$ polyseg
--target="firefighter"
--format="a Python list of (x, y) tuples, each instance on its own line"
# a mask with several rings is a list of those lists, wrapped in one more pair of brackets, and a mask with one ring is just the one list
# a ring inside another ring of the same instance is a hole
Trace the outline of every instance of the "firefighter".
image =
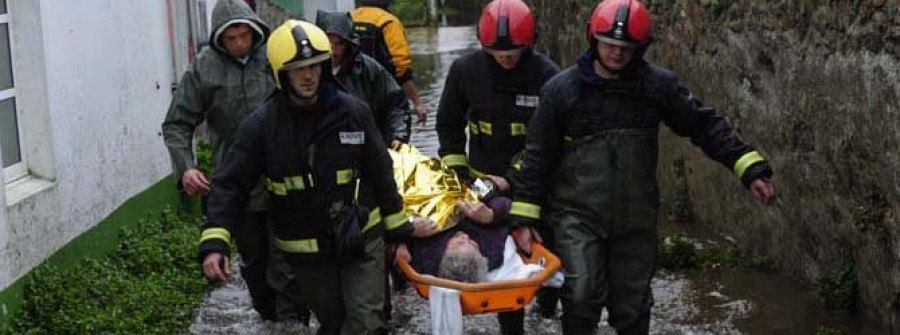
[[(465, 179), (482, 177), (492, 175), (501, 189), (508, 190), (506, 176), (510, 171), (512, 158), (524, 148), (526, 127), (539, 101), (538, 95), (541, 87), (560, 70), (550, 59), (534, 50), (535, 36), (535, 22), (530, 8), (520, 0), (495, 0), (486, 5), (482, 12), (478, 25), (478, 38), (483, 48), (453, 61), (439, 103), (436, 128), (440, 144), (438, 152), (443, 162), (452, 168)], [(467, 142), (466, 130), (467, 126), (471, 136)]]
[(240, 220), (240, 209), (249, 200), (249, 192), (261, 177), (264, 181), (270, 198), (268, 221), (273, 246), (267, 276), (279, 299), (310, 307), (321, 324), (317, 334), (369, 334), (386, 332), (386, 324), (381, 313), (384, 290), (384, 233), (398, 239), (407, 238), (414, 229), (408, 221), (392, 175), (391, 159), (369, 109), (364, 102), (344, 92), (331, 73), (331, 48), (327, 35), (312, 23), (290, 19), (273, 32), (268, 41), (268, 56), (278, 91), (240, 125), (234, 145), (213, 180), (209, 204), (209, 214), (201, 237), (200, 254), (204, 274), (211, 279), (222, 280), (228, 278), (227, 257), (231, 248), (230, 241)]
[(386, 69), (393, 74), (396, 81), (402, 88), (408, 98), (413, 102), (413, 106), (418, 118), (417, 123), (425, 124), (427, 110), (419, 94), (418, 88), (413, 77), (411, 57), (403, 23), (387, 9), (393, 0), (359, 0), (359, 7), (352, 12), (352, 18), (354, 22), (354, 28), (359, 36), (360, 50), (375, 59)]
[[(527, 125), (538, 103), (540, 89), (548, 80), (559, 72), (559, 67), (548, 58), (533, 49), (536, 37), (535, 21), (530, 8), (521, 0), (496, 0), (487, 4), (482, 11), (477, 28), (481, 49), (457, 59), (451, 66), (439, 104), (436, 128), (440, 144), (438, 152), (443, 162), (455, 170), (462, 179), (488, 178), (501, 194), (509, 194), (509, 175), (515, 172), (513, 158), (524, 148)], [(555, 314), (557, 290), (552, 288), (542, 289), (538, 299), (542, 315), (549, 317)], [(508, 334), (521, 333), (521, 325), (515, 329), (502, 326), (522, 324), (509, 318), (523, 318), (524, 314), (520, 311), (499, 314), (503, 333)], [(539, 225), (538, 230), (546, 237), (552, 236), (552, 231), (546, 225)], [(473, 206), (485, 207), (482, 202)], [(467, 126), (470, 136), (465, 135)], [(552, 249), (552, 243), (548, 243), (548, 248)]]
[(767, 205), (773, 197), (772, 169), (760, 152), (741, 140), (725, 119), (700, 103), (672, 71), (650, 64), (642, 58), (651, 41), (651, 16), (646, 7), (637, 0), (604, 0), (597, 5), (590, 20), (587, 33), (588, 49), (577, 58), (576, 63), (545, 85), (541, 95), (541, 104), (530, 124), (520, 175), (514, 180), (514, 199), (510, 214), (513, 225), (529, 225), (540, 219), (555, 227), (557, 251), (563, 262), (566, 275), (562, 298), (563, 306), (562, 324), (564, 334), (593, 334), (605, 307), (609, 313), (609, 321), (619, 334), (648, 334), (653, 300), (650, 284), (656, 264), (658, 195), (656, 176), (659, 122), (663, 122), (677, 134), (688, 138), (708, 156), (734, 171), (739, 179), (755, 198)]

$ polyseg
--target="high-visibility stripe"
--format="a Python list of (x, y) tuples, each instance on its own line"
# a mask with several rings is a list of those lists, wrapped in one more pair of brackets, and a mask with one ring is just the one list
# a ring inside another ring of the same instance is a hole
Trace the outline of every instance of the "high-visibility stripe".
[(277, 195), (284, 196), (288, 195), (287, 194), (287, 190), (286, 185), (282, 184), (284, 183), (279, 183), (271, 181), (270, 179), (266, 178), (265, 181), (265, 185), (267, 190)]
[(540, 214), (541, 210), (540, 206), (530, 203), (517, 201), (513, 201), (511, 205), (509, 213), (513, 215), (535, 219), (540, 219)]
[(200, 242), (202, 243), (208, 240), (218, 239), (222, 241), (231, 246), (231, 239), (230, 234), (228, 230), (224, 228), (207, 228), (202, 232)]
[(510, 124), (511, 129), (510, 129), (512, 137), (513, 136), (522, 136), (526, 135), (527, 127), (524, 123), (521, 123), (515, 122)]
[(389, 215), (384, 219), (386, 226), (388, 230), (393, 230), (399, 228), (408, 221), (408, 215), (402, 211), (397, 213)]
[(318, 247), (317, 239), (313, 238), (309, 239), (293, 240), (283, 240), (276, 238), (275, 241), (276, 247), (280, 250), (289, 253), (318, 253), (319, 250)]
[(482, 121), (478, 121), (479, 130), (482, 134), (487, 135), (492, 135), (492, 124), (488, 122)]
[(461, 154), (449, 154), (451, 155), (446, 155), (441, 158), (442, 162), (448, 166), (451, 167), (468, 166), (468, 164), (466, 156)]
[(267, 190), (279, 196), (286, 196), (288, 191), (295, 191), (304, 190), (308, 188), (312, 188), (314, 185), (313, 181), (310, 175), (301, 175), (297, 176), (283, 177), (283, 182), (277, 182), (265, 177), (264, 182)]
[(382, 218), (380, 212), (380, 208), (376, 207), (369, 214), (369, 218), (367, 224), (363, 227), (362, 231), (363, 233), (374, 227), (381, 222), (382, 222)]
[(567, 142), (571, 142), (573, 139), (572, 137), (567, 135), (568, 136), (564, 136), (564, 140)]
[(733, 169), (738, 178), (741, 178), (748, 168), (754, 164), (761, 162), (765, 160), (757, 151), (752, 151), (745, 154), (739, 159), (735, 162)]
[(340, 170), (336, 172), (336, 183), (339, 185), (343, 185), (348, 183), (352, 181), (355, 175), (354, 170), (352, 169), (346, 169), (344, 170)]
[(306, 187), (305, 182), (303, 176), (292, 176), (285, 178), (285, 185), (287, 190), (304, 190)]
[(479, 130), (476, 123), (472, 121), (469, 121), (468, 124), (469, 129), (471, 134), (473, 135), (477, 135), (479, 134)]

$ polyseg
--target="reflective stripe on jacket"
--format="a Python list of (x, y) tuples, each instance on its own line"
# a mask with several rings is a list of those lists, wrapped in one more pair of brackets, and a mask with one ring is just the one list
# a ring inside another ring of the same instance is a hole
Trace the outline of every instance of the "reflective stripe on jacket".
[[(464, 167), (477, 177), (487, 174), (502, 176), (506, 174), (513, 157), (524, 147), (527, 124), (539, 102), (538, 95), (542, 86), (560, 71), (558, 67), (545, 56), (527, 49), (523, 54), (519, 63), (513, 70), (505, 70), (490, 56), (483, 51), (473, 52), (454, 61), (448, 74), (438, 109), (436, 128), (440, 143), (439, 154), (444, 162), (454, 168)], [(470, 133), (466, 137), (466, 127)]]
[[(269, 222), (277, 245), (283, 250), (303, 254), (331, 252), (333, 231), (340, 217), (355, 206), (361, 208), (360, 229), (371, 230), (373, 224), (383, 224), (376, 231), (388, 230), (391, 237), (403, 238), (412, 230), (402, 209), (402, 202), (394, 182), (390, 156), (365, 103), (337, 89), (335, 84), (325, 81), (319, 95), (319, 103), (314, 107), (293, 107), (282, 94), (275, 95), (242, 124), (235, 143), (224, 163), (213, 179), (207, 221), (203, 231), (233, 232), (236, 225), (242, 222), (242, 206), (248, 199), (248, 192), (260, 178), (265, 178), (269, 193)], [(227, 239), (214, 237), (201, 243), (201, 254), (228, 251)]]
[(410, 134), (410, 106), (404, 93), (390, 74), (372, 58), (361, 53), (357, 53), (341, 70), (338, 74), (338, 78), (347, 90), (356, 97), (367, 102), (374, 114), (375, 121), (387, 144), (394, 139), (408, 142)]
[[(742, 141), (724, 119), (709, 108), (705, 108), (681, 82), (677, 75), (672, 72), (637, 59), (632, 69), (617, 80), (602, 80), (593, 72), (593, 55), (584, 52), (579, 58), (576, 65), (565, 70), (546, 84), (541, 93), (541, 104), (528, 130), (528, 137), (520, 172), (513, 180), (514, 200), (511, 219), (514, 224), (529, 224), (542, 215), (540, 206), (551, 199), (557, 191), (561, 162), (568, 160), (587, 160), (593, 158), (576, 156), (573, 146), (597, 136), (612, 136), (611, 140), (631, 141), (637, 138), (626, 134), (643, 133), (657, 134), (660, 121), (664, 123), (680, 136), (687, 137), (709, 157), (734, 170), (745, 185), (760, 177), (770, 177), (773, 171), (759, 153), (750, 145)], [(640, 164), (651, 164), (654, 172), (657, 153), (655, 146), (648, 145), (637, 154), (648, 156)], [(656, 189), (655, 180), (646, 178), (629, 182), (628, 187)], [(598, 172), (580, 170), (567, 172), (589, 174)], [(626, 159), (619, 156), (604, 157), (604, 159)], [(598, 189), (594, 192), (608, 191)]]

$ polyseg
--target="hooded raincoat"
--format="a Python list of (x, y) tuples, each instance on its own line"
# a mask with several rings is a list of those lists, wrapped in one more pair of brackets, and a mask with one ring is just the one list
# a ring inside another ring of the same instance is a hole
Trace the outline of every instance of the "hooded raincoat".
[(328, 34), (336, 34), (346, 41), (346, 49), (344, 58), (341, 64), (337, 64), (335, 77), (341, 82), (348, 92), (367, 103), (373, 112), (375, 121), (387, 144), (396, 139), (408, 143), (410, 134), (410, 106), (403, 91), (394, 79), (391, 73), (383, 67), (374, 59), (360, 52), (357, 37), (353, 30), (353, 24), (350, 16), (344, 12), (335, 12), (317, 11), (316, 25)]
[[(181, 177), (186, 171), (196, 168), (192, 147), (195, 129), (206, 120), (213, 153), (212, 162), (214, 170), (221, 166), (226, 154), (233, 144), (239, 124), (253, 112), (274, 90), (275, 86), (266, 57), (265, 44), (270, 30), (242, 0), (219, 0), (213, 11), (213, 30), (209, 39), (210, 47), (202, 50), (184, 74), (176, 91), (162, 127), (164, 141), (170, 152), (175, 182), (181, 187)], [(268, 232), (264, 225), (265, 195), (261, 187), (257, 187), (252, 200), (239, 209), (243, 213), (241, 230), (236, 240), (242, 261), (241, 273), (247, 282), (254, 307), (264, 319), (276, 319), (275, 294), (266, 282), (265, 275), (268, 256)], [(246, 24), (251, 28), (254, 43), (250, 54), (244, 59), (237, 59), (227, 53), (220, 38), (225, 31), (236, 24)]]

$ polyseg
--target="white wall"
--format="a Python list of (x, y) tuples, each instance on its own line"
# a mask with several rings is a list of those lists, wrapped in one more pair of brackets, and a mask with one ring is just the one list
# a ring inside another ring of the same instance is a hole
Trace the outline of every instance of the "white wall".
[(304, 1), (304, 15), (306, 20), (310, 22), (315, 22), (317, 10), (334, 11), (344, 11), (348, 12), (352, 11), (355, 7), (353, 0), (311, 0), (309, 1)]
[[(0, 289), (5, 287), (71, 240), (91, 228), (128, 199), (169, 175), (170, 165), (160, 134), (160, 126), (171, 98), (172, 66), (168, 39), (166, 1), (80, 0), (9, 1), (14, 43), (13, 48), (24, 53), (13, 56), (19, 107), (45, 116), (46, 126), (32, 135), (50, 140), (40, 150), (49, 158), (43, 180), (49, 186), (8, 207), (0, 200), (0, 217)], [(35, 88), (28, 93), (20, 88)]]

